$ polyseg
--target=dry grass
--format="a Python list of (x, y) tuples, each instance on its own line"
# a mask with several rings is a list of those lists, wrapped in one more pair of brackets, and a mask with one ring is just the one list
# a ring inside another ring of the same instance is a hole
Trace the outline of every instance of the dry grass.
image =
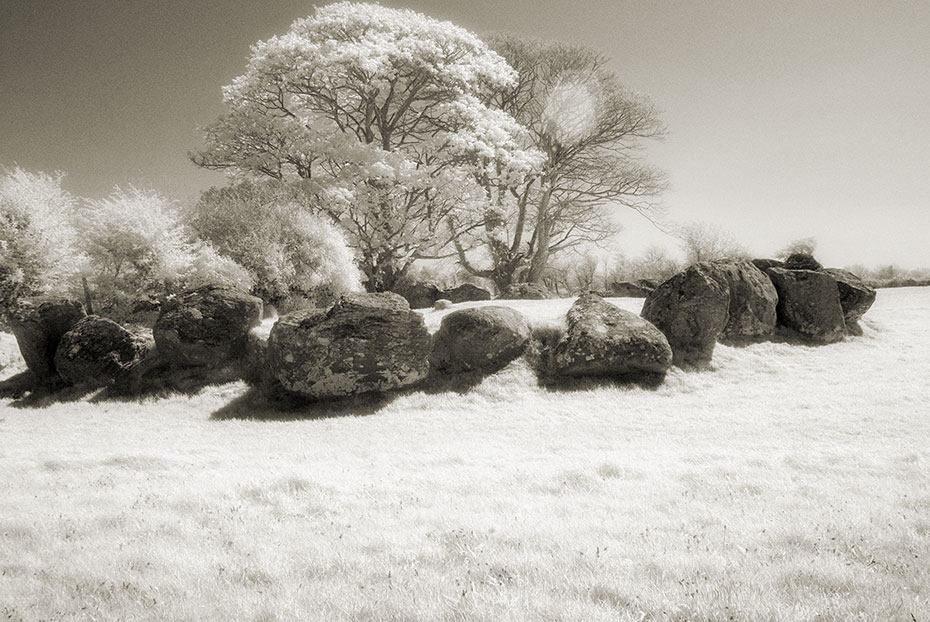
[[(884, 290), (864, 322), (865, 336), (822, 348), (770, 344), (718, 349), (711, 372), (673, 372), (656, 391), (591, 383), (569, 392), (539, 388), (525, 365), (517, 362), (468, 391), (416, 391), (385, 399), (281, 414), (249, 399), (240, 383), (142, 403), (82, 401), (0, 411), (0, 620), (930, 620), (930, 328), (930, 289)], [(556, 321), (569, 301), (513, 303), (544, 323)], [(427, 311), (427, 322), (435, 327), (441, 314)]]

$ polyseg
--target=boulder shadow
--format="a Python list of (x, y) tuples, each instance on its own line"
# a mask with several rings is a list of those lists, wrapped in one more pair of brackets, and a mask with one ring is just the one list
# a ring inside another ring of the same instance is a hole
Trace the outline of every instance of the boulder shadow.
[(331, 400), (313, 401), (291, 394), (277, 394), (272, 398), (259, 388), (253, 386), (240, 396), (210, 414), (210, 419), (214, 421), (239, 420), (266, 421), (285, 421), (310, 420), (373, 415), (381, 411), (402, 392), (380, 393), (369, 393)]

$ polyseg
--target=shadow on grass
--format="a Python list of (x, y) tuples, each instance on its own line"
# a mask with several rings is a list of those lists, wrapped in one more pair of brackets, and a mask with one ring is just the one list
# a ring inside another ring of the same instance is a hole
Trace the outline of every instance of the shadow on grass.
[(537, 386), (548, 392), (557, 393), (569, 393), (590, 391), (607, 387), (626, 389), (658, 390), (665, 381), (665, 374), (636, 373), (614, 376), (587, 376), (577, 377), (545, 375), (541, 374), (537, 377)]
[(234, 419), (261, 421), (279, 421), (312, 420), (342, 417), (365, 416), (376, 414), (403, 393), (371, 393), (324, 401), (311, 401), (292, 395), (283, 394), (270, 397), (257, 387), (250, 387), (245, 393), (212, 413), (210, 419), (216, 421), (222, 421)]

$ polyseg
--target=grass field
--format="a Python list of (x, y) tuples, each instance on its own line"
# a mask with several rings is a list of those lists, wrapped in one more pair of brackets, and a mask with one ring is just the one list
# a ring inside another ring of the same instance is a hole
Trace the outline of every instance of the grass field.
[[(540, 387), (519, 361), (464, 393), (448, 390), (413, 391), (380, 400), (282, 413), (270, 410), (237, 383), (141, 403), (92, 400), (31, 407), (0, 406), (0, 620), (248, 620), (930, 620), (930, 287), (882, 290), (863, 323), (865, 336), (818, 348), (772, 343), (736, 348), (718, 346), (710, 372), (673, 371), (656, 391), (591, 382), (561, 392)], [(556, 321), (572, 301), (512, 303), (540, 322)], [(614, 301), (637, 312), (641, 300)], [(426, 311), (427, 321), (435, 329), (440, 314)]]

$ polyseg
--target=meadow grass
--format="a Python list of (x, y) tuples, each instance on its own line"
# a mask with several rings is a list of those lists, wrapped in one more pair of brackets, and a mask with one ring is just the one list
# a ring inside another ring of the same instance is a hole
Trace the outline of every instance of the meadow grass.
[[(237, 383), (140, 402), (85, 399), (23, 408), (7, 402), (0, 412), (0, 620), (869, 620), (930, 620), (930, 289), (882, 290), (858, 337), (820, 348), (775, 343), (717, 348), (711, 371), (671, 371), (664, 384), (655, 390), (591, 381), (562, 391), (539, 386), (521, 360), (467, 390), (413, 390), (386, 398), (283, 412), (273, 410)], [(512, 304), (542, 324), (557, 322), (572, 301), (525, 301)], [(426, 311), (427, 324), (435, 330), (442, 313)], [(642, 300), (615, 300), (636, 312)]]

